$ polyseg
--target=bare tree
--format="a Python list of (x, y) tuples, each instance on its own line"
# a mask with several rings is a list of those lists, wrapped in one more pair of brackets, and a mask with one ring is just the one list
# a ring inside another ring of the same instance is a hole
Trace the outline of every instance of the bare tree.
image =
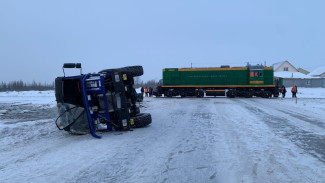
[(141, 77), (134, 77), (134, 87), (137, 88), (141, 88), (139, 87), (143, 86), (143, 80), (142, 82)]
[(143, 87), (148, 87), (149, 88), (150, 87), (155, 88), (156, 87), (158, 82), (154, 80), (150, 80), (148, 81), (143, 84), (145, 86)]
[(21, 80), (19, 81), (12, 81), (7, 83), (2, 81), (0, 84), (0, 91), (22, 91), (39, 90), (41, 91), (46, 90), (53, 90), (54, 88), (54, 82), (50, 83), (52, 84), (44, 83), (37, 83), (34, 81), (31, 83), (25, 83)]

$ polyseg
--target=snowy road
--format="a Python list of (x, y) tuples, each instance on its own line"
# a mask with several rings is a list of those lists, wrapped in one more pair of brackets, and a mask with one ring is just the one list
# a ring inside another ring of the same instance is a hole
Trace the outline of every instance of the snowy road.
[[(0, 182), (149, 182), (281, 182), (325, 182), (325, 99), (299, 99), (297, 105), (294, 99), (289, 98), (285, 99), (239, 98), (232, 99), (224, 98), (146, 98), (141, 111), (151, 113), (153, 120), (152, 124), (148, 127), (127, 132), (114, 132), (102, 133), (102, 140), (95, 139), (88, 135), (79, 136), (71, 135), (56, 129), (53, 120), (55, 113), (51, 112), (52, 118), (17, 122), (13, 118), (8, 119), (9, 112), (1, 116), (0, 131)], [(47, 111), (54, 111), (52, 107)], [(10, 104), (0, 104), (4, 106)]]

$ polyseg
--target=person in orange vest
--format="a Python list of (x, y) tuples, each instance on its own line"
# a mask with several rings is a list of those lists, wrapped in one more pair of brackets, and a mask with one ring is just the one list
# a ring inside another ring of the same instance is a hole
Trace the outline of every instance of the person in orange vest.
[(283, 85), (281, 89), (282, 97), (283, 98), (285, 98), (285, 95), (287, 91), (286, 90), (285, 86)]
[(146, 86), (145, 91), (145, 93), (146, 97), (150, 97), (148, 95), (148, 88)]
[(297, 88), (297, 87), (298, 86), (294, 85), (291, 90), (292, 94), (292, 98), (296, 98)]

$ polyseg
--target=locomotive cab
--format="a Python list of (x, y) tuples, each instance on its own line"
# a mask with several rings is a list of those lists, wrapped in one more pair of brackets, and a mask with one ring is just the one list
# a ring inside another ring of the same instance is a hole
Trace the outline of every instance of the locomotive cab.
[(249, 85), (264, 85), (264, 66), (260, 65), (256, 65), (254, 66), (248, 66), (249, 72)]

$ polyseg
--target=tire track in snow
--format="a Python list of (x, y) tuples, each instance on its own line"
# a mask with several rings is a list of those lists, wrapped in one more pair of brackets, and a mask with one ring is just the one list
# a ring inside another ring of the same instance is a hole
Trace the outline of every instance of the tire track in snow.
[(206, 103), (210, 103), (210, 101), (205, 99), (188, 98), (186, 99), (181, 99), (188, 105), (186, 106), (179, 105), (180, 110), (172, 113), (173, 118), (177, 118), (182, 128), (181, 132), (178, 136), (179, 138), (174, 140), (178, 143), (172, 148), (167, 161), (166, 160), (165, 178), (162, 182), (215, 182), (216, 172), (216, 163), (213, 159), (213, 154), (214, 146), (210, 146), (211, 142), (214, 142), (213, 133), (208, 133), (209, 130), (213, 131), (212, 126), (213, 114), (211, 114), (207, 108), (210, 105), (203, 105)]
[[(325, 169), (318, 167), (322, 167), (323, 163), (307, 153), (302, 153), (305, 151), (277, 133), (273, 133), (274, 129), (269, 127), (254, 110), (252, 111), (245, 107), (252, 105), (249, 101), (253, 99), (237, 99), (229, 99), (232, 105), (223, 110), (226, 114), (221, 115), (229, 122), (224, 125), (228, 125), (222, 132), (228, 130), (225, 134), (227, 138), (223, 140), (232, 146), (229, 148), (234, 149), (231, 153), (233, 157), (239, 156), (240, 159), (234, 167), (240, 169), (245, 168), (234, 175), (235, 177), (242, 176), (249, 178), (246, 182), (317, 182), (324, 177), (322, 173)], [(238, 136), (238, 139), (234, 139), (231, 134)], [(317, 164), (317, 167), (309, 166), (312, 164)], [(248, 161), (246, 164), (243, 162)], [(240, 182), (240, 180), (234, 182)]]
[[(264, 149), (269, 149), (263, 146), (267, 146), (260, 140), (261, 133), (259, 132), (265, 128), (260, 129), (260, 125), (255, 123), (251, 115), (246, 114), (247, 111), (239, 106), (233, 100), (225, 98), (221, 103), (218, 98), (215, 103), (215, 110), (217, 113), (216, 123), (217, 125), (215, 129), (219, 135), (218, 144), (217, 155), (219, 162), (218, 168), (219, 172), (218, 179), (221, 182), (259, 182), (261, 181), (260, 177), (270, 177), (263, 180), (267, 182), (271, 180), (276, 181), (278, 177), (271, 174), (266, 175), (264, 171), (268, 170), (272, 165), (267, 161), (260, 157), (262, 156), (267, 157), (273, 152), (265, 152)], [(273, 164), (272, 166), (276, 166), (279, 164)]]
[[(279, 112), (284, 113), (290, 115), (290, 116), (303, 121), (319, 127), (323, 129), (325, 129), (325, 119), (321, 119), (314, 116), (311, 116), (309, 112), (308, 114), (309, 116), (305, 115), (307, 114), (300, 113), (295, 110), (292, 109), (287, 106), (277, 106), (273, 108), (271, 108), (278, 111)], [(259, 101), (261, 100), (252, 100), (252, 102), (258, 103), (260, 105), (265, 105)]]
[[(281, 135), (289, 140), (302, 149), (303, 149), (309, 154), (316, 158), (325, 164), (325, 136), (316, 134), (313, 133), (300, 128), (290, 123), (290, 121), (301, 120), (306, 119), (304, 118), (300, 119), (301, 114), (292, 114), (292, 112), (285, 112), (282, 110), (278, 110), (259, 103), (254, 100), (245, 100), (248, 102), (244, 102), (243, 100), (237, 100), (243, 106), (250, 111), (254, 113), (271, 128), (272, 128), (275, 133)], [(272, 115), (266, 110), (276, 110), (281, 113), (285, 114), (289, 114), (294, 119), (288, 119), (284, 117)], [(263, 105), (263, 107), (257, 107), (256, 103), (257, 105)], [(311, 121), (306, 121), (309, 122)]]
[[(97, 163), (82, 171), (83, 174), (72, 179), (71, 182), (89, 182), (90, 179), (93, 182), (167, 182), (175, 182), (175, 180), (181, 180), (182, 176), (180, 176), (179, 170), (182, 170), (177, 163), (180, 156), (177, 148), (182, 142), (183, 131), (186, 127), (182, 120), (186, 121), (188, 113), (192, 111), (193, 106), (182, 106), (182, 100), (176, 99), (167, 100), (163, 99), (156, 101), (160, 105), (160, 110), (156, 110), (157, 104), (152, 103), (153, 98), (149, 98), (143, 105), (148, 106), (144, 112), (151, 113), (153, 120), (152, 124), (147, 128), (136, 129), (132, 132), (122, 136), (130, 139), (126, 141), (121, 138), (121, 142), (128, 142), (127, 144), (123, 144), (112, 142), (110, 146), (116, 154), (112, 156), (104, 153), (100, 156), (105, 156), (102, 161)], [(123, 151), (117, 149), (115, 148), (121, 148)], [(105, 141), (110, 139), (101, 139)]]

